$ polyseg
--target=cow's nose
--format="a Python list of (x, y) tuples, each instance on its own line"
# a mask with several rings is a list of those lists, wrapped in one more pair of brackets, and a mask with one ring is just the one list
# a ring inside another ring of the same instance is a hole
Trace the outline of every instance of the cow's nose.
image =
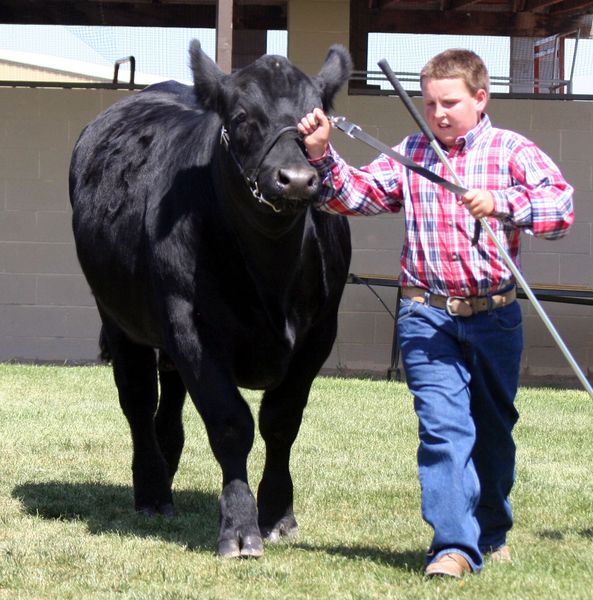
[(316, 170), (304, 168), (280, 168), (277, 174), (277, 184), (283, 196), (290, 198), (301, 198), (305, 199), (310, 197), (317, 192), (319, 184), (319, 177)]

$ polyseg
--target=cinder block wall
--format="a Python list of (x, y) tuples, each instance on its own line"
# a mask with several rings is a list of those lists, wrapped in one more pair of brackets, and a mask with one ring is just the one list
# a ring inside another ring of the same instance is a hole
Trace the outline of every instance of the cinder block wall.
[[(593, 287), (592, 229), (593, 225), (593, 146), (591, 139), (593, 103), (505, 99), (491, 101), (488, 111), (495, 125), (519, 131), (534, 141), (556, 161), (575, 188), (576, 222), (571, 233), (563, 240), (552, 242), (523, 236), (522, 266), (529, 282), (577, 284)], [(393, 322), (379, 301), (363, 285), (349, 285), (346, 290), (341, 307), (339, 337), (327, 366), (345, 370), (386, 372), (390, 359)], [(348, 44), (350, 21), (348, 0), (289, 0), (289, 56), (307, 72), (314, 73), (329, 46), (334, 43)], [(403, 235), (403, 217), (391, 215), (369, 218), (353, 218), (351, 222), (354, 250), (351, 272), (397, 274)], [(393, 144), (415, 129), (410, 117), (396, 98), (376, 98), (342, 95), (336, 107), (336, 114), (343, 114), (386, 143)], [(572, 370), (531, 305), (521, 300), (524, 314), (526, 347), (523, 357), (523, 376), (562, 375), (572, 377)], [(582, 369), (588, 374), (593, 368), (593, 307), (579, 306), (545, 302), (543, 306)], [(336, 133), (333, 141), (344, 157), (354, 165), (363, 165), (374, 158), (373, 150)], [(395, 304), (395, 291), (384, 288), (374, 289), (390, 307)]]
[[(78, 90), (0, 89), (0, 298), (0, 360), (76, 362), (95, 360), (97, 353), (98, 318), (93, 300), (79, 269), (72, 240), (67, 184), (67, 170), (71, 149), (82, 127), (102, 109), (125, 94), (120, 92)], [(593, 285), (592, 229), (593, 225), (593, 145), (590, 141), (593, 129), (593, 103), (525, 100), (493, 100), (489, 111), (495, 123), (517, 129), (538, 143), (556, 160), (575, 187), (577, 221), (569, 237), (554, 243), (523, 236), (523, 267), (529, 282)], [(359, 285), (348, 285), (341, 306), (338, 341), (325, 367), (330, 370), (384, 372), (389, 365), (393, 325), (390, 315), (366, 287)], [(388, 216), (350, 219), (354, 250), (351, 272), (397, 274), (403, 234), (403, 216)], [(341, 94), (336, 110), (385, 142), (394, 142), (412, 130), (410, 119), (398, 100), (390, 98), (349, 97)], [(547, 303), (543, 305), (583, 370), (593, 369), (593, 307)], [(523, 365), (525, 375), (571, 375), (571, 370), (531, 306), (524, 301), (526, 348)], [(333, 139), (339, 151), (353, 164), (363, 164), (373, 158), (373, 151), (337, 132)], [(391, 309), (395, 302), (395, 291), (385, 288), (375, 289)]]
[(73, 244), (68, 193), (68, 164), (72, 148), (78, 135), (85, 124), (115, 100), (124, 96), (123, 92), (43, 89), (14, 89), (0, 88), (0, 361), (12, 360), (74, 362), (94, 360), (97, 355), (97, 338), (99, 320), (92, 296), (80, 271)]
[[(82, 127), (99, 112), (127, 93), (111, 91), (0, 88), (0, 360), (71, 362), (93, 361), (96, 357), (99, 322), (94, 303), (78, 267), (71, 234), (67, 182), (68, 163), (73, 145)], [(523, 267), (529, 282), (593, 285), (593, 143), (593, 103), (505, 99), (491, 101), (489, 112), (495, 124), (525, 133), (556, 160), (575, 187), (577, 221), (570, 236), (554, 243), (523, 236)], [(348, 285), (340, 309), (339, 336), (325, 369), (335, 371), (384, 373), (389, 365), (393, 325), (390, 315), (368, 289), (359, 285)], [(289, 53), (293, 61), (310, 74), (316, 73), (329, 46), (337, 42), (348, 44), (348, 0), (290, 1), (289, 6)], [(350, 219), (354, 251), (351, 271), (357, 273), (397, 274), (403, 235), (403, 216), (388, 216)], [(348, 96), (342, 92), (336, 104), (336, 113), (345, 115), (385, 143), (394, 143), (414, 129), (410, 117), (395, 98)], [(524, 375), (573, 375), (570, 368), (531, 306), (523, 301), (526, 339), (523, 367)], [(544, 307), (585, 372), (593, 370), (593, 307), (546, 303)], [(336, 132), (334, 143), (346, 159), (357, 166), (373, 159), (374, 151)], [(390, 308), (395, 305), (395, 290), (375, 288)]]

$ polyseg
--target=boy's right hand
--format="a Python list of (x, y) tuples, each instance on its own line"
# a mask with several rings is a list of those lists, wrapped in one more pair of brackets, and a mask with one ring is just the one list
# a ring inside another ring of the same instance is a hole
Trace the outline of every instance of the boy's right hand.
[(323, 111), (319, 108), (315, 108), (312, 112), (305, 115), (297, 125), (298, 130), (303, 136), (303, 142), (307, 151), (309, 158), (314, 159), (321, 158), (326, 152), (329, 141), (331, 126), (327, 117)]

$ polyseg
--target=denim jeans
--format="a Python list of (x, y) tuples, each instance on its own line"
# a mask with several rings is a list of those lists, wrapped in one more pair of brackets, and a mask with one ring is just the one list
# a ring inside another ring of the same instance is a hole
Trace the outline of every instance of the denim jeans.
[(512, 527), (512, 513), (508, 497), (514, 481), (515, 451), (512, 430), (518, 416), (514, 403), (518, 382), (523, 343), (521, 310), (518, 301), (505, 307), (467, 317), (451, 316), (443, 309), (402, 298), (399, 313), (398, 332), (407, 384), (414, 397), (415, 410), (419, 420), (418, 464), (423, 518), (435, 531), (427, 557), (429, 562), (453, 550), (466, 558), (475, 572), (482, 568), (484, 552), (504, 545), (507, 532)]

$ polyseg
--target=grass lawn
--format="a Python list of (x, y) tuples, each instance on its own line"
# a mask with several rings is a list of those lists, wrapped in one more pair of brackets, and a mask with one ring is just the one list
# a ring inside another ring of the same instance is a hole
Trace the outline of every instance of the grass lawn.
[[(296, 515), (301, 529), (297, 539), (267, 548), (260, 560), (222, 560), (215, 555), (221, 474), (208, 446), (203, 425), (190, 401), (185, 408), (186, 445), (175, 484), (174, 496), (179, 515), (172, 519), (139, 517), (132, 509), (130, 436), (120, 409), (109, 369), (102, 367), (49, 367), (0, 364), (0, 599), (268, 599), (497, 599), (593, 599), (593, 402), (584, 391), (522, 387), (516, 403), (522, 416), (515, 430), (518, 449), (517, 481), (512, 496), (516, 522), (509, 539), (515, 558), (513, 565), (487, 564), (482, 573), (459, 580), (427, 580), (422, 576), (423, 554), (432, 534), (421, 518), (415, 461), (417, 424), (406, 385), (392, 382), (326, 378), (316, 379), (292, 457)], [(256, 489), (262, 467), (263, 445), (258, 436), (250, 460), (251, 486)], [(257, 413), (259, 393), (245, 392), (251, 408)]]

